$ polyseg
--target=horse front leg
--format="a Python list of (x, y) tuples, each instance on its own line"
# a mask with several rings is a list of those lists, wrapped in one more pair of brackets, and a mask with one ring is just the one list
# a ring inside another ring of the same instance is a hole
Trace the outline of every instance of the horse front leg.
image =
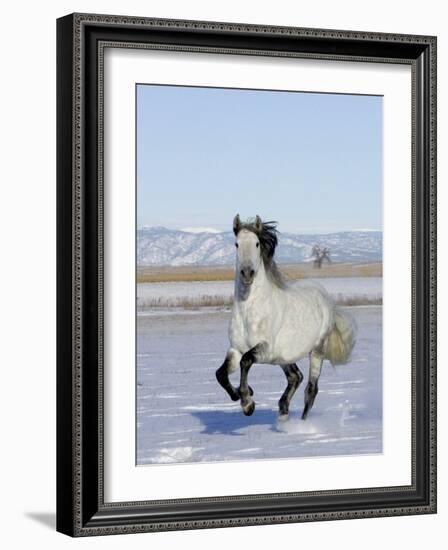
[(239, 389), (234, 387), (231, 383), (229, 379), (229, 374), (233, 372), (237, 369), (242, 356), (241, 353), (236, 350), (231, 348), (227, 353), (224, 362), (220, 368), (216, 372), (216, 377), (218, 382), (224, 389), (228, 393), (230, 397), (233, 401), (238, 401), (240, 397)]
[(240, 372), (241, 374), (239, 391), (241, 400), (241, 406), (245, 415), (248, 416), (252, 415), (255, 409), (255, 403), (252, 397), (253, 393), (248, 383), (248, 374), (251, 367), (254, 363), (261, 359), (263, 353), (265, 348), (265, 344), (259, 344), (245, 353), (243, 355), (240, 362)]

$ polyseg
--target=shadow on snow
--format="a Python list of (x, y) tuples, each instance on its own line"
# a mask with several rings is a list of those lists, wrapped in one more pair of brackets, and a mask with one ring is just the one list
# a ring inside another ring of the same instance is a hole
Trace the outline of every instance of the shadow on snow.
[(200, 421), (203, 427), (201, 433), (206, 434), (225, 434), (239, 436), (246, 435), (238, 431), (249, 427), (269, 425), (274, 430), (277, 422), (277, 411), (266, 409), (259, 409), (255, 411), (253, 415), (249, 417), (244, 415), (242, 411), (240, 409), (233, 411), (224, 411), (220, 410), (212, 411), (198, 411), (191, 414)]

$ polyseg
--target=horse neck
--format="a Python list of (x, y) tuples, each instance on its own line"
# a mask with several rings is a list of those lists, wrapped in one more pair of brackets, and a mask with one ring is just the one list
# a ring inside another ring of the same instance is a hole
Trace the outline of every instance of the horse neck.
[(244, 296), (244, 291), (245, 287), (241, 283), (240, 279), (238, 265), (236, 270), (235, 287), (235, 300), (247, 302), (262, 296), (267, 293), (272, 285), (267, 275), (263, 260), (261, 261), (260, 266), (256, 274), (252, 285), (248, 288), (248, 292), (247, 296)]

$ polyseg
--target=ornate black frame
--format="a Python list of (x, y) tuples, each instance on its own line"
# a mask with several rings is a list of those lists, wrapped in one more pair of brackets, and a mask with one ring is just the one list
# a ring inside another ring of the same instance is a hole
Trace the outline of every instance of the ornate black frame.
[[(282, 27), (85, 14), (73, 14), (57, 20), (57, 247), (58, 315), (57, 386), (57, 530), (72, 536), (79, 536), (291, 522), (432, 513), (436, 512), (436, 37)], [(402, 487), (256, 495), (159, 501), (106, 503), (103, 496), (102, 461), (102, 276), (102, 200), (102, 64), (104, 47), (147, 48), (356, 61), (410, 64), (412, 68), (412, 108), (413, 145), (412, 149), (413, 229), (412, 285), (413, 297), (412, 409), (413, 413), (412, 485)]]

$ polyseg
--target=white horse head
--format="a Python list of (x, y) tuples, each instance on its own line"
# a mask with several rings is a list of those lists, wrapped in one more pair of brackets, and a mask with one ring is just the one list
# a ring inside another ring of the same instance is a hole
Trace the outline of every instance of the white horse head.
[(236, 239), (235, 241), (236, 251), (236, 267), (238, 275), (242, 283), (247, 286), (252, 284), (261, 265), (262, 259), (260, 240), (258, 235), (262, 229), (262, 222), (258, 215), (252, 228), (249, 228), (246, 224), (242, 225), (238, 214), (234, 220), (233, 226)]
[(267, 275), (276, 286), (283, 287), (284, 283), (273, 259), (277, 242), (277, 237), (276, 222), (263, 222), (259, 216), (256, 216), (254, 221), (241, 222), (238, 213), (233, 220), (233, 230), (236, 238), (235, 245), (237, 250), (236, 267), (237, 279), (246, 288), (250, 287), (260, 270), (262, 265)]

